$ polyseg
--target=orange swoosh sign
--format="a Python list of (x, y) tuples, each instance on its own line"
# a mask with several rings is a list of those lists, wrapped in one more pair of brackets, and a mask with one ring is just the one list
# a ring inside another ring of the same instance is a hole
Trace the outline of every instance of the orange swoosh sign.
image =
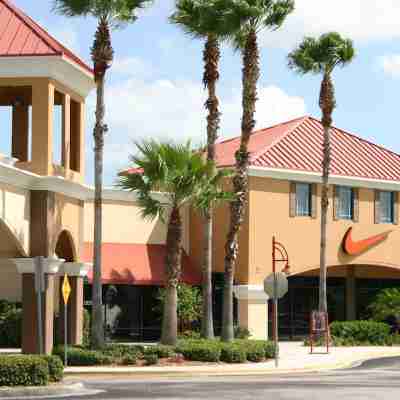
[(355, 242), (352, 238), (352, 232), (353, 228), (351, 226), (347, 231), (344, 237), (343, 242), (343, 250), (349, 255), (355, 256), (360, 254), (366, 251), (372, 247), (380, 243), (385, 240), (392, 231), (387, 231), (380, 234), (369, 237)]

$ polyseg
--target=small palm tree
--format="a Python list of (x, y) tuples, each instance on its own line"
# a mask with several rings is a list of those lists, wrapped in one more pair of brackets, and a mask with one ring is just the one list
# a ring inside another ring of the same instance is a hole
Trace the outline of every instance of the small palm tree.
[(258, 32), (264, 28), (277, 29), (282, 25), (286, 18), (294, 9), (294, 0), (242, 0), (234, 2), (234, 7), (237, 21), (240, 21), (239, 28), (233, 38), (235, 47), (241, 50), (243, 59), (243, 65), (242, 80), (243, 84), (242, 95), (242, 106), (243, 110), (242, 119), (241, 139), (240, 146), (235, 156), (236, 160), (236, 171), (233, 180), (233, 187), (236, 197), (230, 206), (230, 222), (225, 249), (225, 278), (223, 308), (222, 339), (226, 341), (232, 341), (234, 336), (233, 321), (233, 286), (235, 266), (238, 254), (238, 234), (243, 221), (247, 199), (248, 185), (247, 171), (249, 158), (248, 147), (250, 136), (255, 126), (255, 114), (257, 98), (257, 85), (260, 74), (259, 50), (257, 36)]
[[(220, 120), (219, 102), (216, 90), (216, 86), (219, 78), (220, 42), (235, 31), (235, 24), (231, 17), (234, 11), (227, 0), (176, 0), (176, 10), (169, 20), (182, 27), (190, 36), (204, 40), (204, 48), (203, 53), (204, 69), (203, 80), (204, 86), (208, 91), (208, 97), (205, 106), (208, 111), (207, 122), (207, 159), (215, 162), (215, 145), (218, 135)], [(202, 281), (203, 303), (201, 323), (201, 336), (210, 340), (214, 337), (212, 302), (212, 236), (213, 226), (212, 215), (213, 211), (211, 202), (202, 211), (204, 222), (204, 256), (202, 272)]]
[(372, 314), (372, 318), (379, 321), (386, 320), (390, 318), (394, 318), (396, 323), (396, 328), (400, 333), (400, 289), (396, 288), (389, 288), (381, 291), (376, 297), (372, 304), (368, 307)]
[(296, 50), (290, 53), (288, 57), (290, 68), (301, 74), (305, 74), (309, 73), (322, 75), (322, 81), (320, 90), (319, 103), (322, 113), (322, 124), (324, 129), (322, 175), (321, 214), (320, 260), (319, 310), (327, 313), (327, 298), (326, 283), (327, 275), (326, 252), (327, 230), (327, 216), (329, 205), (329, 188), (328, 184), (330, 169), (331, 158), (330, 131), (332, 123), (332, 115), (336, 105), (334, 90), (334, 85), (332, 79), (332, 73), (337, 66), (344, 66), (350, 63), (355, 57), (355, 52), (352, 40), (342, 38), (340, 34), (335, 32), (324, 34), (317, 39), (310, 37), (306, 37)]
[(91, 51), (92, 60), (94, 64), (94, 73), (97, 86), (96, 121), (94, 129), (95, 175), (94, 227), (94, 251), (93, 274), (91, 343), (94, 348), (102, 348), (104, 344), (104, 336), (102, 302), (101, 259), (102, 229), (102, 201), (104, 136), (108, 129), (104, 121), (105, 110), (104, 97), (104, 87), (106, 71), (110, 68), (114, 57), (114, 52), (112, 46), (110, 29), (128, 23), (133, 23), (137, 18), (136, 14), (138, 10), (151, 3), (152, 0), (54, 0), (54, 10), (59, 13), (68, 17), (92, 16), (98, 20), (98, 25)]
[[(143, 217), (153, 219), (157, 217), (164, 219), (168, 216), (166, 245), (167, 251), (165, 263), (167, 281), (166, 283), (161, 342), (173, 346), (177, 340), (177, 288), (181, 275), (182, 227), (181, 212), (184, 206), (200, 206), (206, 196), (204, 193), (215, 193), (216, 198), (223, 196), (220, 190), (212, 186), (220, 183), (213, 178), (214, 162), (204, 160), (201, 153), (193, 152), (189, 143), (184, 145), (175, 145), (151, 140), (137, 145), (139, 151), (137, 155), (131, 157), (131, 161), (140, 169), (141, 173), (135, 174), (128, 174), (120, 177), (119, 186), (124, 189), (137, 192), (138, 202), (142, 210)], [(163, 197), (155, 196), (153, 192), (163, 192)], [(220, 172), (217, 176), (223, 176)]]

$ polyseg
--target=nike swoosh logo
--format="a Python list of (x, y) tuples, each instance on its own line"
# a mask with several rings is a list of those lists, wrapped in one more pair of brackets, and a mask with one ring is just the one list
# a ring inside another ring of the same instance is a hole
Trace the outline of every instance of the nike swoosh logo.
[(385, 240), (392, 231), (387, 231), (377, 235), (372, 236), (362, 240), (356, 241), (352, 240), (352, 232), (353, 228), (351, 226), (347, 231), (344, 237), (343, 242), (343, 249), (346, 254), (354, 256), (359, 255), (364, 252), (368, 250), (372, 247), (380, 243)]

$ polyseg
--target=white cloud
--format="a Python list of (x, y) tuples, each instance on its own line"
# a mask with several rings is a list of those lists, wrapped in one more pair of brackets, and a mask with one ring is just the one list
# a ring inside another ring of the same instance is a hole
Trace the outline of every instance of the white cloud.
[(392, 55), (388, 55), (381, 58), (381, 66), (386, 74), (396, 77), (400, 77), (400, 55), (398, 54), (394, 54)]
[(148, 64), (148, 63), (141, 59), (136, 57), (126, 57), (124, 58), (116, 58), (112, 66), (111, 73), (113, 73), (121, 75), (134, 77), (137, 76), (143, 77), (147, 77), (151, 76), (154, 72), (153, 66)]
[(60, 27), (52, 27), (49, 31), (57, 40), (70, 50), (79, 55), (81, 49), (80, 49), (78, 29), (71, 23), (67, 22)]
[[(190, 139), (194, 145), (204, 144), (205, 140), (206, 123), (204, 105), (206, 94), (201, 84), (186, 80), (156, 80), (149, 82), (139, 79), (131, 78), (108, 87), (106, 94), (107, 108), (106, 118), (109, 129), (105, 149), (105, 164), (106, 174), (110, 181), (115, 175), (116, 171), (127, 166), (129, 154), (134, 150), (133, 141), (151, 137), (160, 139), (180, 141)], [(260, 86), (259, 91), (259, 100), (257, 104), (257, 128), (264, 127), (304, 115), (306, 111), (305, 101), (301, 98), (289, 95), (277, 86)], [(241, 89), (235, 89), (221, 97), (221, 106), (222, 116), (220, 138), (234, 136), (240, 134), (241, 105)], [(93, 120), (94, 98), (93, 94), (89, 102), (89, 114)]]
[(331, 2), (324, 0), (296, 0), (296, 9), (287, 19), (283, 27), (275, 32), (263, 32), (261, 41), (263, 45), (290, 48), (299, 42), (304, 35), (317, 35), (329, 31), (336, 31), (359, 42), (374, 40), (386, 40), (400, 37), (400, 0), (338, 0)]

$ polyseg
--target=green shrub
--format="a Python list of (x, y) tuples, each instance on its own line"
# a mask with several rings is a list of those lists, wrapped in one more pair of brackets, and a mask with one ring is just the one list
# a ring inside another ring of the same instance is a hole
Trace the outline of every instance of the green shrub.
[(115, 359), (122, 358), (126, 356), (134, 356), (138, 357), (141, 353), (144, 353), (136, 346), (127, 345), (121, 344), (108, 344), (102, 351), (103, 354), (111, 357)]
[[(115, 359), (111, 356), (103, 353), (99, 351), (92, 350), (88, 350), (83, 348), (77, 347), (68, 347), (67, 351), (68, 365), (73, 366), (83, 366), (106, 365), (110, 365), (114, 363)], [(59, 346), (54, 349), (53, 354), (58, 356), (64, 360), (64, 346)]]
[(50, 382), (59, 382), (63, 379), (64, 371), (64, 367), (63, 362), (59, 356), (51, 355), (43, 355), (45, 356), (40, 356), (47, 362), (49, 370), (49, 378)]
[(201, 335), (199, 331), (191, 330), (187, 330), (178, 335), (179, 339), (192, 339), (197, 340), (201, 339)]
[(263, 361), (266, 357), (266, 353), (265, 344), (266, 343), (254, 341), (247, 341), (243, 343), (242, 344), (242, 348), (244, 348), (246, 352), (247, 358), (248, 361), (255, 362), (259, 362)]
[(155, 353), (147, 353), (149, 354), (144, 354), (144, 356), (143, 358), (145, 362), (145, 365), (149, 366), (151, 365), (155, 365), (158, 363), (159, 359), (158, 355)]
[(238, 339), (248, 339), (251, 337), (251, 333), (250, 332), (247, 328), (243, 328), (239, 326), (238, 325), (235, 329), (234, 334), (235, 338)]
[(228, 363), (245, 363), (247, 360), (247, 355), (246, 351), (243, 347), (236, 344), (227, 344), (223, 346), (222, 345), (221, 352), (220, 361), (222, 361)]
[(130, 355), (126, 355), (122, 358), (121, 363), (123, 365), (135, 365), (137, 364), (138, 356), (137, 354), (128, 354)]
[(390, 335), (388, 339), (387, 344), (391, 346), (399, 346), (400, 344), (400, 334), (392, 334), (394, 335)]
[(390, 326), (386, 323), (371, 321), (346, 321), (342, 322), (336, 321), (330, 325), (330, 331), (335, 340), (338, 345), (383, 345), (387, 343), (390, 333)]
[(154, 346), (150, 346), (144, 349), (144, 355), (151, 354), (155, 354), (160, 358), (169, 358), (174, 356), (175, 355), (175, 351), (173, 347), (171, 346), (161, 345), (158, 345)]
[(50, 379), (49, 374), (49, 366), (47, 360), (40, 356), (22, 355), (16, 356), (0, 356), (0, 386), (43, 386), (48, 384)]
[(0, 347), (20, 347), (22, 339), (22, 310), (19, 303), (12, 303), (2, 300), (0, 303)]
[(216, 341), (199, 340), (199, 341), (190, 340), (184, 342), (177, 346), (176, 351), (177, 352), (182, 354), (186, 360), (194, 361), (211, 362), (219, 362), (221, 355), (221, 343)]

